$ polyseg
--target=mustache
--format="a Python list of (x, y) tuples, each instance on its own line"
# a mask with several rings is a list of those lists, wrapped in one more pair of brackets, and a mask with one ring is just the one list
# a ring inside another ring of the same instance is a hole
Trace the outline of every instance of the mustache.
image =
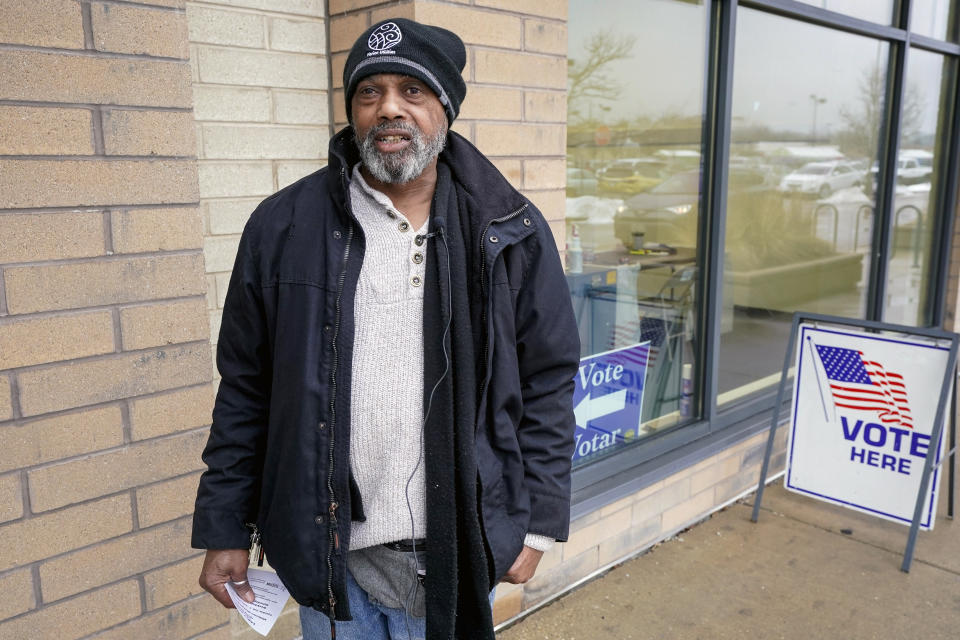
[(399, 130), (404, 132), (410, 134), (412, 139), (422, 139), (423, 135), (419, 127), (411, 123), (399, 121), (397, 122), (383, 122), (376, 125), (369, 130), (364, 136), (365, 141), (373, 142), (376, 136), (386, 130)]

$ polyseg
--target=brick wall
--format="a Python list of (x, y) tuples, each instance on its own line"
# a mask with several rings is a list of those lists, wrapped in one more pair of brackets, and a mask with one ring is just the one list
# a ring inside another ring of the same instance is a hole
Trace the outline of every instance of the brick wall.
[(468, 90), (460, 115), (453, 128), (477, 145), (513, 184), (536, 204), (550, 223), (559, 244), (563, 247), (565, 205), (567, 0), (504, 0), (379, 2), (375, 0), (330, 0), (330, 42), (334, 119), (337, 130), (347, 123), (343, 103), (342, 75), (349, 48), (366, 27), (386, 17), (404, 17), (454, 30), (467, 44), (468, 61), (464, 72)]
[(206, 262), (208, 303), (212, 340), (216, 342), (225, 294), (243, 225), (255, 206), (267, 195), (324, 166), (330, 132), (325, 11), (323, 0), (208, 0), (204, 2), (186, 2), (195, 104), (201, 213), (204, 223), (204, 254)]
[(209, 347), (186, 18), (182, 0), (97, 1), (63, 0), (0, 0), (0, 523), (0, 590), (0, 638), (187, 638), (225, 624), (227, 614), (208, 598), (196, 596), (197, 553), (189, 548), (189, 520), (211, 402)]

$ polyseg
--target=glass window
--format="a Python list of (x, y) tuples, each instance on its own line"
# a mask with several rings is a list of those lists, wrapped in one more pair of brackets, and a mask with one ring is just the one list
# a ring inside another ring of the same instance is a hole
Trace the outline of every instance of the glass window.
[(957, 0), (913, 0), (911, 11), (911, 30), (919, 34), (943, 40), (957, 42), (960, 38), (960, 18)]
[(894, 0), (799, 0), (800, 2), (854, 17), (888, 25), (892, 23)]
[[(874, 208), (871, 166), (875, 166), (883, 111), (888, 45), (882, 42), (743, 8), (738, 13), (733, 94), (730, 160), (731, 177), (727, 197), (718, 389), (722, 406), (761, 389), (771, 388), (779, 379), (793, 312), (799, 310), (853, 317), (865, 317)], [(736, 175), (743, 170), (763, 178), (753, 186), (741, 186)]]
[(580, 330), (583, 362), (574, 399), (578, 422), (575, 464), (607, 454), (673, 426), (692, 420), (698, 410), (692, 384), (698, 372), (694, 360), (698, 306), (694, 296), (698, 277), (698, 232), (701, 192), (701, 134), (703, 115), (707, 12), (702, 2), (686, 0), (610, 0), (601, 4), (580, 0), (571, 2), (569, 19), (566, 241), (567, 277)]
[(894, 201), (893, 234), (888, 265), (887, 296), (885, 302), (884, 320), (888, 322), (922, 326), (933, 322), (928, 303), (933, 254), (936, 206), (931, 199), (940, 180), (939, 162), (946, 142), (944, 132), (949, 120), (949, 108), (951, 93), (950, 74), (944, 74), (946, 61), (942, 55), (912, 48), (908, 58)]

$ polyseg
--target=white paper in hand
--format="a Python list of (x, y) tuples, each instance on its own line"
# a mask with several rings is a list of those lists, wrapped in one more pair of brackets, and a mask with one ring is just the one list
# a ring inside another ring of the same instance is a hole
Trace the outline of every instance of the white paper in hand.
[(231, 583), (226, 583), (228, 593), (238, 612), (249, 625), (261, 635), (266, 636), (274, 625), (289, 597), (288, 591), (274, 572), (261, 569), (247, 568), (247, 579), (255, 595), (255, 602), (251, 603), (246, 602), (239, 596)]

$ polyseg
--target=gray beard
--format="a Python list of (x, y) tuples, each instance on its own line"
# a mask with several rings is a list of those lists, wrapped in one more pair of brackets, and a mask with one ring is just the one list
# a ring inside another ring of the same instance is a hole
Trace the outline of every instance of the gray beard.
[[(444, 127), (433, 139), (425, 139), (420, 129), (414, 125), (402, 122), (386, 122), (373, 127), (362, 140), (355, 132), (355, 139), (360, 152), (362, 164), (377, 181), (390, 184), (401, 184), (409, 182), (420, 176), (428, 165), (437, 157), (444, 147), (447, 133)], [(375, 139), (380, 132), (390, 129), (400, 129), (411, 135), (411, 144), (401, 152), (384, 154), (376, 148)]]

